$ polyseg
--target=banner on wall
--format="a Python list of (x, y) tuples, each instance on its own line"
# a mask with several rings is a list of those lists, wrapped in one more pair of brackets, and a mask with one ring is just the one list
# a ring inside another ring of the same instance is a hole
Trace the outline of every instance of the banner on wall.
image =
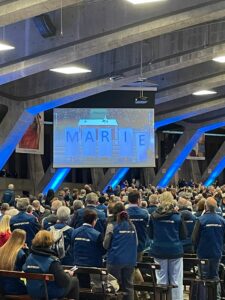
[(19, 153), (40, 154), (44, 154), (44, 113), (40, 113), (34, 117), (32, 124), (29, 127), (20, 141), (16, 148), (16, 152)]
[(199, 140), (195, 146), (192, 150), (187, 158), (187, 159), (194, 160), (205, 160), (205, 135), (202, 135)]

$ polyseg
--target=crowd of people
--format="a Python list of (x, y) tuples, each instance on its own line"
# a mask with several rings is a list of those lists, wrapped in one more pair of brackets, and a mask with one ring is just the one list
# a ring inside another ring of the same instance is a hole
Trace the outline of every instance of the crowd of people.
[[(164, 189), (157, 188), (153, 186), (144, 187), (133, 180), (130, 187), (127, 182), (113, 190), (110, 186), (105, 194), (92, 190), (91, 185), (85, 185), (82, 190), (75, 189), (71, 192), (68, 187), (61, 189), (56, 193), (52, 190), (48, 191), (47, 195), (39, 194), (38, 196), (20, 197), (15, 194), (13, 185), (9, 185), (2, 197), (0, 223), (0, 270), (21, 270), (31, 273), (52, 273), (55, 277), (55, 281), (48, 285), (49, 299), (66, 297), (70, 299), (79, 299), (79, 287), (91, 287), (96, 280), (85, 274), (76, 276), (71, 269), (66, 270), (61, 266), (94, 267), (106, 267), (109, 273), (117, 279), (121, 289), (125, 292), (124, 300), (134, 300), (133, 282), (138, 275), (136, 264), (142, 261), (144, 252), (149, 254), (160, 266), (160, 270), (156, 270), (157, 284), (173, 284), (172, 295), (172, 300), (183, 300), (183, 253), (197, 253), (197, 257), (201, 259), (208, 259), (209, 262), (202, 271), (205, 278), (217, 280), (219, 267), (223, 252), (225, 229), (225, 186), (218, 187), (212, 186), (207, 188), (201, 185), (169, 187)], [(29, 294), (37, 297), (43, 297), (44, 289), (43, 283), (34, 281), (28, 280), (26, 284), (18, 279), (6, 278), (0, 278), (0, 287), (3, 293), (12, 294)], [(217, 293), (220, 300), (220, 287), (218, 283)]]

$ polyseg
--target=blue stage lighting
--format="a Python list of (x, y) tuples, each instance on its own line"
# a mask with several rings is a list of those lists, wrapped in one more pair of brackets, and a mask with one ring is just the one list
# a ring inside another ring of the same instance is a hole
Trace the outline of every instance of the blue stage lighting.
[(58, 169), (57, 169), (54, 175), (51, 179), (50, 181), (44, 189), (42, 193), (46, 195), (49, 189), (53, 189), (55, 191), (57, 190), (64, 180), (66, 176), (67, 176), (71, 169), (72, 168), (60, 168)]
[(111, 186), (113, 190), (114, 188), (115, 190), (115, 188), (120, 182), (122, 180), (129, 170), (129, 168), (127, 167), (125, 168), (121, 168), (116, 172), (112, 178), (108, 183), (107, 185), (103, 190), (104, 194), (106, 191), (108, 186)]
[(205, 182), (204, 185), (207, 187), (213, 184), (213, 183), (223, 170), (224, 170), (225, 166), (225, 157), (223, 157), (219, 162), (212, 172), (210, 174), (208, 178)]

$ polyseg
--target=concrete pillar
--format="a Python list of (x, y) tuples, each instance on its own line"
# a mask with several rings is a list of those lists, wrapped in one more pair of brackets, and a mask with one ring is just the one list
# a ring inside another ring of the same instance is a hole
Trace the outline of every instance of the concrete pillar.
[(35, 194), (39, 183), (44, 175), (44, 171), (42, 162), (41, 155), (35, 154), (28, 154), (28, 166), (30, 177), (30, 178), (33, 182), (34, 188)]
[(100, 190), (102, 186), (102, 182), (104, 181), (104, 175), (103, 168), (91, 168), (91, 175), (94, 189), (99, 190)]
[(9, 101), (8, 111), (1, 124), (0, 125), (0, 169), (2, 169), (11, 155), (24, 134), (29, 126), (33, 120), (33, 115), (28, 112), (23, 110), (23, 106), (20, 102), (16, 102), (10, 103)]
[(160, 184), (160, 186), (166, 186), (171, 180), (182, 164), (186, 157), (195, 145), (199, 137), (200, 137), (200, 133), (196, 135), (196, 127), (188, 126), (187, 126), (183, 134), (180, 138), (175, 146), (162, 166), (159, 170), (156, 176), (153, 181), (153, 185), (157, 185)]

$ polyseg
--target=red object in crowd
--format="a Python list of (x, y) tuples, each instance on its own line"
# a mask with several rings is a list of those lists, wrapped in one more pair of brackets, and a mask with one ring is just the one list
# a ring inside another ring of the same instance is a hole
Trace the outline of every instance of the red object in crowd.
[(10, 237), (11, 236), (11, 232), (10, 231), (6, 231), (6, 232), (3, 233), (2, 231), (0, 234), (0, 247), (2, 247), (7, 241)]

